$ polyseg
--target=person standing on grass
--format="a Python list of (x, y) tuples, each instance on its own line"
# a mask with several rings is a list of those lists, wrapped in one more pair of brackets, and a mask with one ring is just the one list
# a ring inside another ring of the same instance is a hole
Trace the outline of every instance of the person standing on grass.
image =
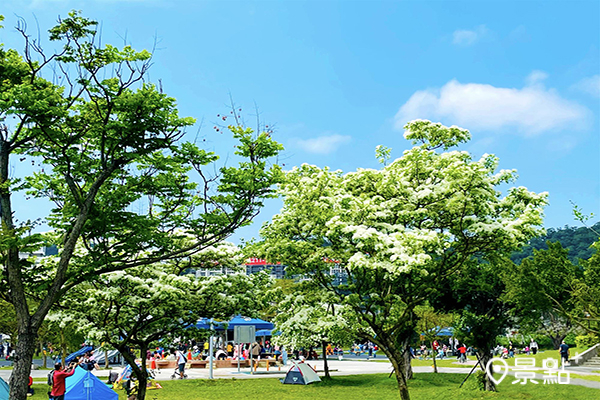
[(50, 393), (50, 399), (55, 400), (64, 400), (64, 396), (66, 391), (66, 387), (65, 382), (66, 378), (73, 375), (75, 371), (75, 367), (72, 363), (65, 370), (60, 362), (55, 364), (54, 368), (55, 370), (52, 377), (52, 389)]
[(564, 339), (559, 347), (559, 350), (561, 358), (562, 364), (561, 364), (563, 367), (567, 365), (566, 364), (569, 358), (569, 346), (565, 343)]
[(538, 346), (537, 342), (533, 339), (531, 339), (530, 348), (533, 355), (536, 355), (538, 350)]
[(465, 345), (463, 343), (462, 345), (458, 350), (460, 355), (459, 356), (460, 362), (463, 363), (467, 361), (467, 357), (466, 355), (467, 349)]

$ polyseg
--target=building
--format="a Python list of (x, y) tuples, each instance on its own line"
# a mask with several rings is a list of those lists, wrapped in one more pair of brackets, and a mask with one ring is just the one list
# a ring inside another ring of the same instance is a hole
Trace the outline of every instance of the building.
[(246, 274), (248, 275), (256, 273), (263, 271), (267, 272), (269, 275), (276, 279), (285, 279), (285, 265), (278, 263), (269, 263), (265, 260), (256, 258), (247, 259), (244, 265), (246, 269)]

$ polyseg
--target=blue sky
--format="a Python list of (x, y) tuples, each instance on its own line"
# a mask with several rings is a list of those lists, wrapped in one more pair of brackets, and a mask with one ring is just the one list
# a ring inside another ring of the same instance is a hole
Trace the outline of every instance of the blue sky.
[[(85, 15), (101, 22), (104, 43), (122, 44), (124, 40), (138, 49), (151, 48), (158, 38), (151, 80), (161, 79), (165, 91), (178, 100), (181, 115), (193, 116), (204, 123), (189, 131), (190, 141), (200, 134), (207, 146), (225, 157), (232, 153), (231, 140), (211, 130), (219, 113), (227, 112), (230, 93), (252, 126), (255, 104), (259, 107), (262, 121), (277, 127), (275, 137), (287, 147), (280, 160), (287, 168), (305, 162), (347, 171), (362, 167), (378, 167), (373, 148), (380, 143), (392, 148), (394, 159), (410, 146), (402, 137), (402, 125), (410, 119), (422, 118), (470, 129), (474, 140), (463, 147), (477, 157), (492, 152), (500, 158), (500, 168), (516, 168), (521, 176), (517, 183), (537, 192), (549, 191), (550, 204), (546, 210), (546, 227), (575, 226), (569, 200), (576, 202), (584, 211), (600, 214), (600, 1), (505, 2), (377, 2), (291, 1), (266, 2), (135, 0), (3, 0), (0, 12), (7, 17), (0, 38), (7, 47), (22, 48), (22, 42), (13, 28), (17, 15), (27, 19), (30, 33), (36, 31), (35, 15), (43, 32), (52, 26), (59, 15), (65, 16), (70, 9), (82, 9)], [(260, 224), (279, 210), (280, 202), (271, 200), (253, 225), (238, 232), (233, 239), (256, 237)], [(48, 206), (41, 203), (22, 202), (15, 207), (21, 219), (35, 216)]]

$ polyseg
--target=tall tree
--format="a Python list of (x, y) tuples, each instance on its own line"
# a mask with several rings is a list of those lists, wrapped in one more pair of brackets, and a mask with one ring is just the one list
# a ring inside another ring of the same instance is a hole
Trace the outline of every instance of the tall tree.
[[(0, 249), (2, 272), (0, 295), (14, 307), (18, 326), (17, 358), (10, 382), (10, 400), (25, 400), (37, 332), (53, 304), (76, 285), (105, 273), (152, 264), (175, 257), (184, 257), (224, 239), (240, 226), (248, 224), (257, 213), (279, 175), (279, 168), (268, 164), (267, 160), (283, 148), (266, 133), (255, 134), (235, 121), (229, 128), (239, 143), (235, 152), (242, 160), (237, 167), (215, 168), (218, 156), (182, 140), (187, 126), (195, 123), (192, 118), (179, 116), (175, 100), (148, 82), (147, 72), (151, 64), (151, 54), (147, 51), (137, 52), (128, 45), (120, 49), (111, 45), (101, 45), (96, 22), (73, 12), (50, 30), (50, 41), (63, 45), (57, 53), (45, 53), (42, 44), (28, 35), (23, 24), (16, 26), (25, 41), (24, 52), (0, 48)], [(28, 196), (52, 200), (54, 207), (48, 215), (39, 215), (52, 228), (52, 235), (31, 234), (33, 223), (14, 214), (12, 204), (18, 191)], [(19, 252), (50, 243), (58, 245), (57, 262), (35, 265), (20, 259)], [(87, 249), (80, 257), (74, 257), (77, 245)], [(180, 246), (181, 237), (193, 237), (187, 246)], [(31, 311), (28, 295), (36, 299), (38, 305)], [(11, 160), (15, 162), (16, 174), (11, 175)], [(25, 169), (24, 162), (33, 164)]]
[[(592, 246), (596, 252), (589, 259), (581, 262), (583, 270), (583, 276), (577, 277), (571, 283), (572, 293), (572, 300), (574, 308), (569, 314), (567, 309), (564, 310), (577, 324), (600, 339), (600, 240), (595, 242)], [(556, 304), (561, 304), (557, 300)]]
[(440, 310), (437, 310), (428, 304), (415, 308), (415, 314), (418, 319), (417, 326), (417, 332), (422, 339), (431, 347), (434, 373), (438, 373), (436, 358), (436, 350), (434, 347), (434, 343), (438, 338), (443, 329), (453, 326), (456, 316), (451, 313), (447, 313)]
[(275, 317), (275, 329), (282, 333), (275, 338), (278, 343), (285, 345), (290, 349), (321, 347), (325, 376), (330, 379), (330, 374), (327, 360), (326, 347), (328, 343), (344, 345), (349, 345), (355, 337), (353, 315), (352, 311), (347, 308), (334, 303), (335, 297), (329, 292), (323, 291), (306, 282), (293, 293), (286, 296), (277, 303), (277, 313)]
[[(400, 395), (403, 400), (409, 399), (405, 368), (408, 343), (415, 330), (414, 310), (436, 291), (436, 286), (474, 256), (484, 259), (492, 254), (510, 251), (534, 236), (542, 220), (542, 208), (546, 201), (546, 194), (534, 194), (523, 187), (511, 188), (505, 197), (495, 187), (515, 179), (514, 171), (495, 172), (498, 162), (495, 156), (487, 155), (475, 162), (466, 151), (447, 151), (452, 147), (467, 141), (471, 135), (466, 130), (421, 120), (407, 123), (405, 137), (416, 145), (401, 157), (379, 170), (361, 169), (347, 174), (305, 164), (288, 172), (280, 190), (284, 203), (282, 211), (263, 227), (264, 253), (268, 259), (285, 262), (291, 273), (305, 274), (337, 297), (336, 303), (349, 306), (357, 317), (359, 334), (378, 345), (394, 365)], [(348, 274), (348, 284), (334, 286), (327, 259), (339, 260)]]
[[(504, 299), (505, 287), (503, 279), (503, 270), (509, 261), (503, 259), (491, 257), (487, 262), (477, 258), (472, 259), (465, 263), (459, 271), (440, 287), (441, 296), (436, 298), (436, 303), (443, 309), (457, 313), (457, 318), (455, 322), (455, 335), (463, 342), (477, 350), (476, 354), (481, 370), (485, 373), (487, 363), (492, 357), (491, 352), (496, 343), (498, 336), (504, 333), (514, 322), (511, 312), (512, 306)], [(485, 374), (484, 391), (496, 391), (495, 383), (491, 380), (489, 375)]]
[(547, 241), (548, 250), (533, 250), (533, 256), (526, 258), (519, 264), (509, 264), (505, 271), (504, 276), (507, 287), (506, 299), (514, 304), (519, 323), (533, 330), (538, 329), (551, 338), (554, 347), (556, 350), (572, 328), (570, 313), (574, 306), (572, 296), (572, 285), (575, 280), (582, 278), (582, 272), (580, 268), (572, 263), (568, 257), (568, 250), (563, 247), (560, 242), (553, 242)]

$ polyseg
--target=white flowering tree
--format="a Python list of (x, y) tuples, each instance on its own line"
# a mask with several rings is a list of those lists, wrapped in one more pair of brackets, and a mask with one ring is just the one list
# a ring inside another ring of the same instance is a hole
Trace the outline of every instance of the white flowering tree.
[[(63, 302), (64, 312), (79, 320), (80, 330), (89, 338), (99, 342), (106, 342), (119, 351), (131, 367), (133, 373), (139, 381), (138, 399), (144, 400), (148, 375), (145, 367), (146, 351), (160, 339), (171, 337), (185, 338), (196, 332), (191, 328), (201, 316), (223, 319), (242, 312), (246, 315), (252, 315), (265, 307), (273, 281), (265, 274), (256, 274), (249, 276), (238, 274), (197, 278), (192, 274), (178, 275), (179, 263), (157, 264), (150, 268), (137, 268), (105, 274), (94, 282), (77, 286)], [(199, 259), (205, 261), (212, 255), (214, 263), (225, 263), (238, 258), (237, 247), (229, 244), (220, 244), (207, 249), (199, 255)], [(136, 355), (133, 350), (139, 350), (140, 366), (135, 363)], [(202, 267), (193, 262), (191, 267)]]
[(353, 319), (354, 313), (347, 307), (332, 303), (336, 299), (330, 292), (317, 291), (304, 289), (285, 296), (277, 305), (277, 313), (275, 319), (275, 329), (281, 333), (273, 339), (278, 343), (284, 345), (290, 349), (310, 348), (320, 346), (322, 350), (324, 369), (326, 377), (330, 377), (326, 354), (326, 343), (334, 343), (342, 345), (350, 344), (355, 337)]
[[(407, 123), (405, 138), (413, 142), (414, 147), (381, 169), (359, 169), (355, 172), (345, 173), (305, 164), (288, 172), (279, 190), (284, 202), (283, 210), (260, 230), (264, 238), (263, 255), (269, 259), (286, 263), (292, 273), (306, 274), (323, 288), (336, 295), (338, 303), (350, 307), (357, 316), (359, 334), (378, 345), (394, 365), (400, 395), (403, 400), (409, 399), (406, 377), (406, 350), (415, 328), (414, 308), (435, 293), (436, 283), (449, 279), (471, 258), (509, 251), (534, 236), (542, 220), (542, 208), (546, 202), (547, 194), (535, 194), (522, 187), (510, 188), (504, 196), (498, 187), (515, 179), (515, 170), (496, 171), (499, 160), (491, 154), (475, 161), (468, 152), (448, 149), (470, 140), (468, 130), (420, 120)], [(348, 275), (348, 285), (334, 285), (326, 259), (340, 260)]]

